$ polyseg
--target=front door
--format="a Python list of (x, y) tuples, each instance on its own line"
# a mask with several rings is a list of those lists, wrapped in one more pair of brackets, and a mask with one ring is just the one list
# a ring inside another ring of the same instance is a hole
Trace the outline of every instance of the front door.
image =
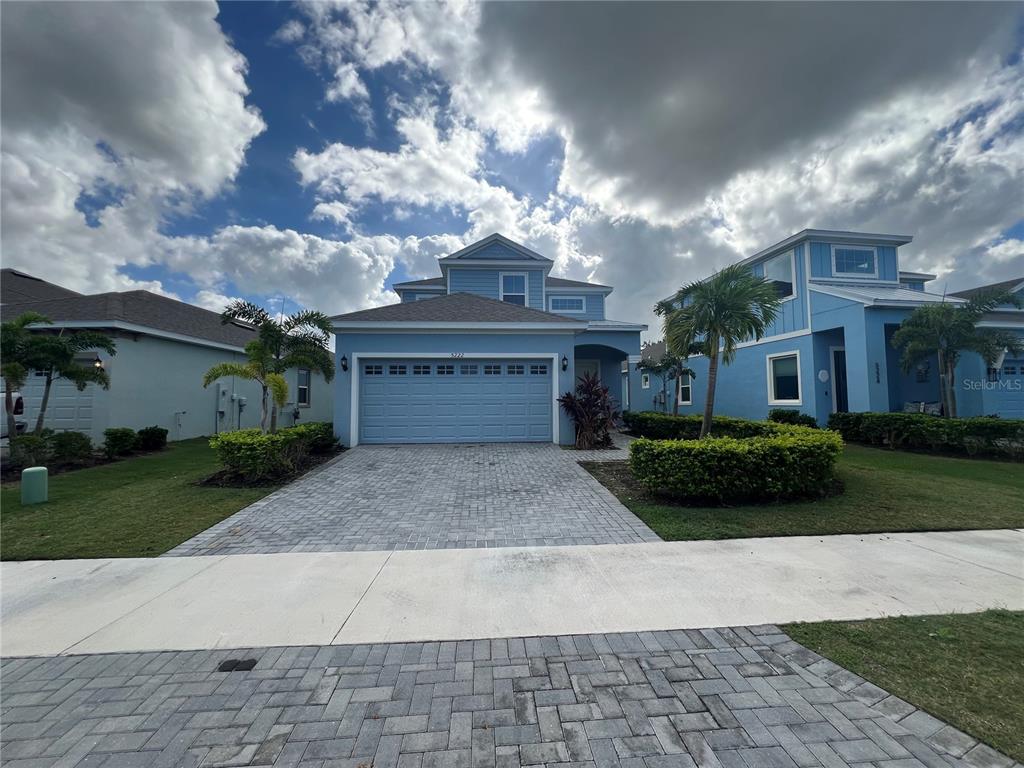
[(578, 359), (575, 362), (575, 373), (577, 378), (580, 379), (587, 373), (596, 376), (600, 379), (600, 364), (598, 360)]
[(832, 354), (833, 407), (835, 412), (845, 413), (849, 410), (848, 397), (845, 348), (833, 348)]

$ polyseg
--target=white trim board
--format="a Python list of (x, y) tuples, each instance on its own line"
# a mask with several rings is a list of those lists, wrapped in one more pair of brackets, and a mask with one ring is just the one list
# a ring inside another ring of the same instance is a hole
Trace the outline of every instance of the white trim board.
[(464, 359), (542, 359), (551, 361), (552, 399), (552, 443), (559, 444), (558, 374), (561, 370), (559, 354), (547, 352), (541, 353), (501, 353), (471, 352), (461, 353), (457, 356), (452, 353), (411, 352), (369, 352), (357, 353), (353, 352), (349, 370), (351, 375), (350, 396), (350, 448), (359, 445), (359, 387), (360, 371), (359, 360), (364, 359), (450, 359), (456, 361)]
[(422, 330), (458, 332), (496, 332), (551, 331), (561, 332), (586, 330), (586, 321), (571, 320), (567, 318), (564, 322), (511, 323), (505, 322), (461, 322), (433, 321), (345, 321), (332, 323), (332, 327), (335, 332), (342, 331), (407, 331)]
[[(766, 355), (766, 375), (767, 397), (769, 405), (792, 406), (803, 406), (802, 397), (803, 392), (800, 353), (798, 349), (790, 350)], [(798, 391), (796, 400), (779, 400), (774, 398), (774, 382), (772, 372), (772, 360), (779, 358), (792, 357), (796, 356), (797, 368), (797, 387)]]

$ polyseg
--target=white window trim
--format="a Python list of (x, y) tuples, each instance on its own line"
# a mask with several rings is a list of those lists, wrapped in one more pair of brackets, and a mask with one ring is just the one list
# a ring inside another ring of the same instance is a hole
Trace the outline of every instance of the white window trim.
[(529, 307), (529, 272), (498, 272), (499, 282), (499, 300), (504, 302), (506, 293), (503, 286), (505, 276), (520, 276), (524, 278), (524, 292), (521, 294), (514, 292), (510, 292), (508, 296), (517, 296), (522, 295), (524, 299), (523, 307)]
[[(879, 277), (879, 261), (878, 250), (876, 246), (849, 244), (830, 244), (831, 258), (832, 276), (837, 277), (857, 279), (870, 279)], [(839, 272), (836, 267), (836, 248), (854, 250), (870, 250), (873, 254), (874, 272), (870, 273)]]
[[(581, 295), (568, 295), (548, 294), (548, 311), (563, 314), (581, 314), (586, 313), (587, 309), (586, 304), (586, 298)], [(557, 310), (553, 308), (553, 303), (555, 299), (572, 299), (581, 301), (581, 309), (561, 309)]]
[[(297, 368), (296, 389), (296, 406), (302, 408), (310, 408), (312, 396), (312, 373), (311, 369)], [(305, 370), (308, 375), (308, 384), (304, 387), (301, 383), (301, 372)], [(304, 388), (306, 389), (306, 403), (300, 403), (299, 392)]]
[[(766, 355), (766, 365), (768, 405), (802, 405), (802, 380), (800, 354), (799, 350), (792, 350)], [(798, 392), (797, 399), (793, 400), (782, 400), (774, 398), (774, 379), (772, 369), (772, 361), (778, 358), (795, 357), (796, 357), (797, 365), (797, 386)]]
[(350, 401), (349, 448), (359, 445), (359, 384), (362, 361), (394, 358), (395, 359), (441, 359), (445, 360), (478, 359), (521, 359), (525, 360), (538, 359), (550, 361), (552, 416), (552, 443), (559, 444), (560, 440), (558, 399), (559, 395), (559, 365), (560, 355), (556, 353), (504, 353), (466, 352), (459, 358), (453, 358), (451, 353), (409, 352), (365, 352), (352, 354), (352, 364), (350, 376)]
[(793, 292), (790, 296), (780, 299), (780, 303), (784, 303), (795, 300), (798, 296), (798, 292), (796, 261), (796, 256), (795, 249), (792, 248), (787, 251), (773, 255), (762, 262), (762, 279), (767, 279), (765, 267), (768, 262), (786, 255), (790, 255), (791, 271), (792, 276), (791, 283)]
[(645, 390), (650, 388), (650, 373), (641, 373), (641, 388)]
[[(692, 405), (692, 388), (693, 378), (688, 374), (684, 374), (676, 378), (676, 397), (678, 405)], [(682, 382), (684, 377), (688, 380), (690, 395), (689, 400), (683, 400), (681, 395), (682, 391)]]

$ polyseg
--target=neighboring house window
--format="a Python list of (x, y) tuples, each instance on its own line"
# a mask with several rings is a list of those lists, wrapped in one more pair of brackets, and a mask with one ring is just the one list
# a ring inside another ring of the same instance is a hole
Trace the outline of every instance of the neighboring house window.
[(692, 381), (689, 374), (685, 374), (677, 378), (677, 400), (679, 405), (688, 405), (692, 404)]
[(430, 375), (431, 371), (431, 366), (427, 364), (417, 364), (413, 366), (413, 375), (419, 376), (420, 375)]
[(519, 364), (509, 364), (507, 367), (507, 375), (524, 375), (525, 369), (523, 365)]
[(873, 248), (859, 247), (847, 247), (833, 246), (832, 250), (833, 262), (833, 270), (835, 275), (848, 275), (872, 277), (877, 276), (877, 262), (876, 253)]
[(438, 375), (455, 375), (455, 365), (445, 365), (438, 365), (436, 371)]
[(383, 375), (383, 366), (376, 364), (369, 364), (364, 366), (364, 374), (368, 376), (378, 376)]
[(530, 375), (547, 375), (547, 364), (534, 364), (530, 366)]
[(767, 356), (769, 399), (769, 404), (801, 404), (799, 370), (799, 352), (793, 352)]
[(550, 304), (550, 311), (555, 312), (580, 313), (585, 312), (585, 299), (580, 296), (551, 296), (549, 300)]
[(928, 383), (930, 378), (930, 364), (919, 365), (916, 369), (915, 379), (916, 383)]
[(1013, 376), (1017, 374), (1017, 370), (1016, 366), (1005, 366), (1003, 370), (1003, 374), (1009, 376)]
[(780, 299), (787, 299), (795, 296), (795, 260), (793, 251), (789, 251), (763, 262), (764, 278), (774, 285)]
[(526, 306), (527, 281), (527, 277), (526, 273), (500, 273), (500, 299), (505, 302), (516, 304), (522, 306)]
[(406, 365), (394, 364), (389, 366), (389, 375), (394, 376), (403, 376), (407, 374), (407, 369)]
[(485, 364), (484, 367), (484, 375), (501, 375), (501, 364)]
[(310, 399), (311, 395), (311, 373), (309, 369), (302, 369), (298, 369), (297, 386), (297, 404), (300, 406), (309, 406), (311, 401)]
[(477, 375), (478, 371), (478, 366), (475, 364), (463, 364), (460, 368), (460, 374), (464, 376), (473, 375)]
[(641, 385), (642, 389), (650, 389), (650, 373), (641, 373)]

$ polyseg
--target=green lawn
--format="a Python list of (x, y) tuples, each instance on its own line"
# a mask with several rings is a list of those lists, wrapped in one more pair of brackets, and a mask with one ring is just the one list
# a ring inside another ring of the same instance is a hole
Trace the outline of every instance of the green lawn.
[(784, 629), (792, 638), (857, 674), (1021, 762), (1024, 755), (1024, 613), (996, 610), (983, 613), (891, 618), (851, 622), (832, 622), (788, 625)]
[(617, 496), (619, 500), (665, 540), (723, 539), (748, 537), (937, 530), (1013, 528), (1024, 526), (1024, 466), (1012, 463), (934, 456), (847, 445), (837, 467), (845, 486), (844, 494), (819, 500), (780, 504), (730, 507), (691, 507), (677, 505), (644, 491), (634, 480), (626, 462), (589, 462), (582, 465)]
[(274, 490), (270, 488), (239, 489), (196, 486), (196, 482), (220, 468), (206, 438), (172, 443), (166, 451), (122, 460), (111, 464), (56, 475), (50, 478), (49, 503), (22, 508), (18, 484), (4, 485), (0, 493), (0, 558), (6, 560), (157, 556)]

